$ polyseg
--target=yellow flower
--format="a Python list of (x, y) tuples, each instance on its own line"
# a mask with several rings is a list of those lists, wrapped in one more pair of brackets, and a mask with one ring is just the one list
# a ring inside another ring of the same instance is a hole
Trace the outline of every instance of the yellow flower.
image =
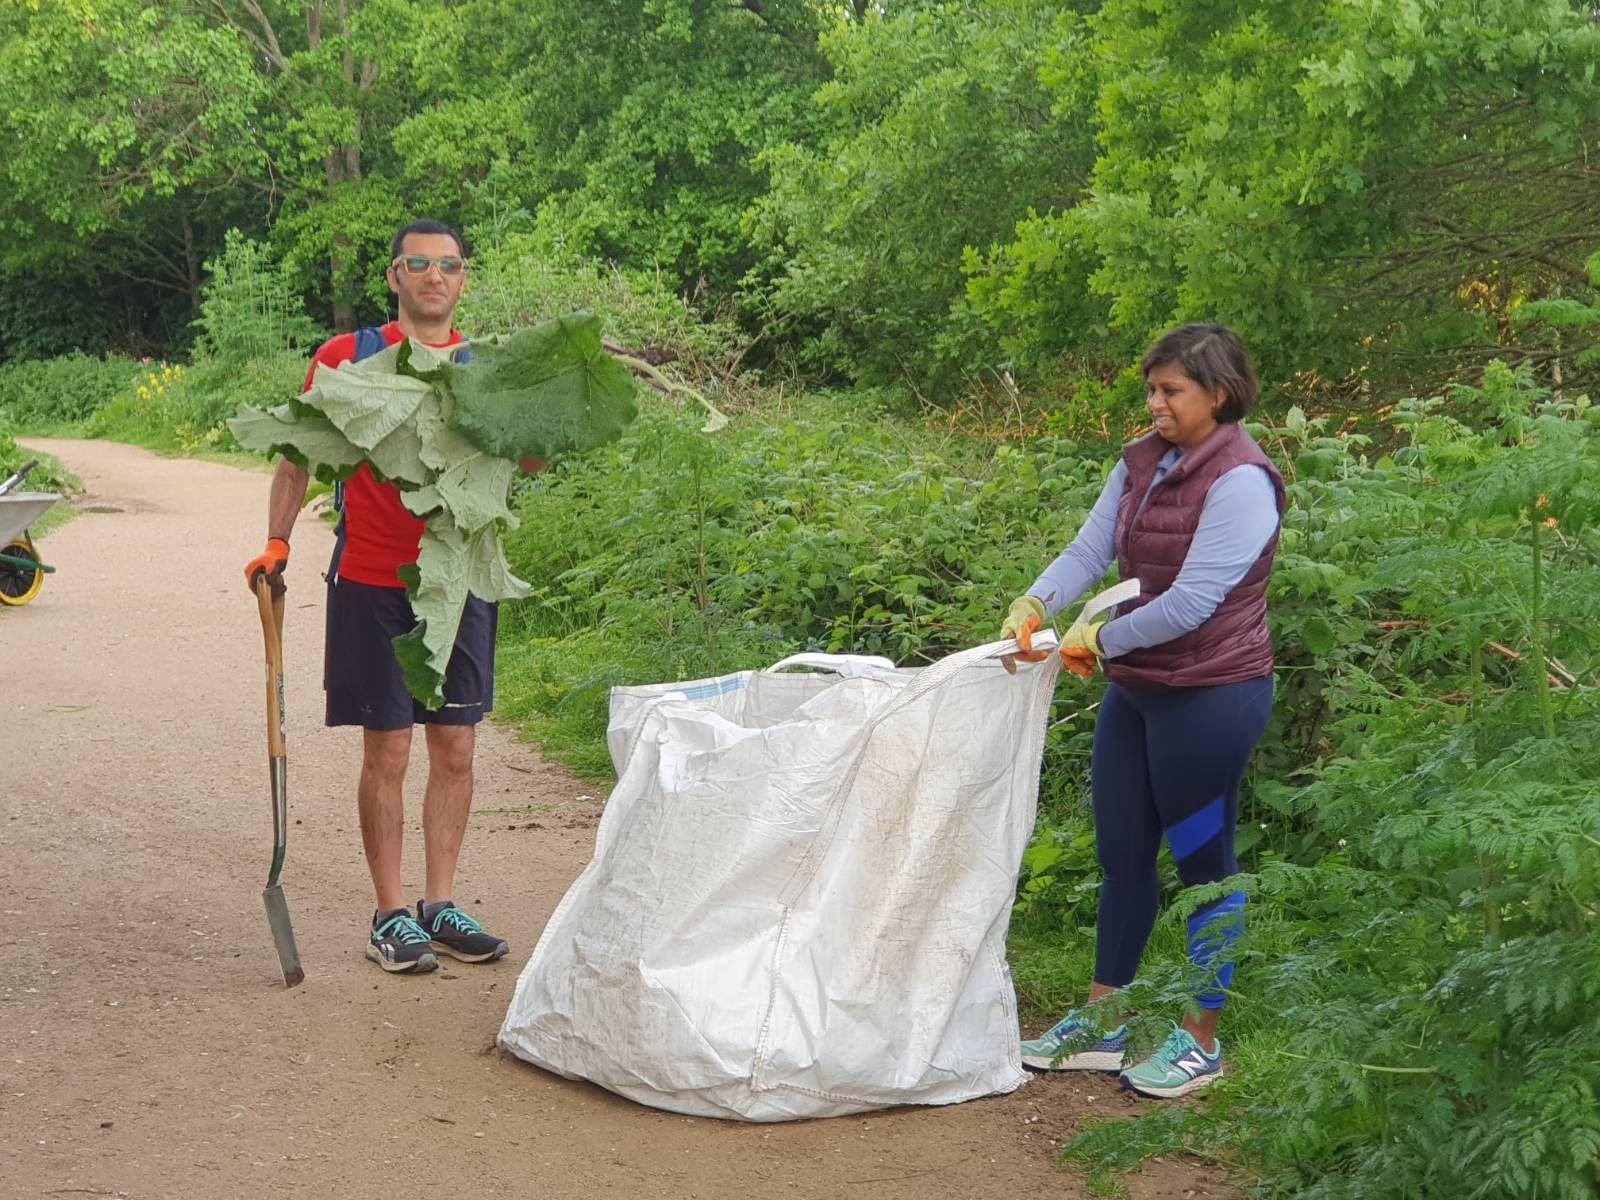
[(1548, 518), (1544, 521), (1544, 527), (1554, 529), (1558, 527), (1558, 519), (1552, 516)]

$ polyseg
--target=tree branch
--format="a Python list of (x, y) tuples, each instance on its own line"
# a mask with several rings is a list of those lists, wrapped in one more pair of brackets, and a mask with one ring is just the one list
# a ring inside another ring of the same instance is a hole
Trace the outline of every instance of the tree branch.
[(255, 21), (262, 31), (263, 44), (258, 42), (272, 65), (281, 73), (287, 70), (287, 62), (281, 50), (279, 41), (271, 22), (255, 0), (241, 0), (242, 7)]

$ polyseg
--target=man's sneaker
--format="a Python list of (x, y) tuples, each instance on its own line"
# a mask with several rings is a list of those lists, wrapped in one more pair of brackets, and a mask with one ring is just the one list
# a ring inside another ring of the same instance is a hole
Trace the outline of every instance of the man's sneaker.
[(1022, 1062), (1025, 1066), (1038, 1070), (1095, 1070), (1113, 1072), (1122, 1069), (1128, 1036), (1125, 1024), (1103, 1035), (1074, 1010), (1041, 1036), (1021, 1043)]
[(366, 957), (377, 963), (387, 972), (427, 972), (438, 968), (438, 959), (431, 949), (429, 936), (405, 907), (375, 914), (370, 938), (365, 950)]
[(1185, 1095), (1207, 1086), (1222, 1076), (1222, 1059), (1220, 1041), (1214, 1040), (1210, 1051), (1204, 1050), (1187, 1030), (1176, 1026), (1159, 1049), (1149, 1058), (1122, 1071), (1120, 1077), (1124, 1087), (1144, 1095), (1161, 1098), (1173, 1098)]
[(432, 906), (419, 899), (417, 910), (422, 927), (434, 948), (465, 962), (482, 962), (495, 960), (509, 952), (508, 942), (486, 933), (480, 923), (448, 900)]

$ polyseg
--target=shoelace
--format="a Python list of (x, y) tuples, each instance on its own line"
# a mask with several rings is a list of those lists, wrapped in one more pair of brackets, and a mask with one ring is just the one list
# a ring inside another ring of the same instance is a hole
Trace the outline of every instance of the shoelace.
[(436, 930), (441, 922), (447, 923), (460, 932), (469, 933), (478, 933), (483, 931), (480, 923), (460, 909), (452, 906), (443, 910), (434, 916), (432, 923)]
[(1190, 1049), (1191, 1043), (1198, 1048), (1198, 1043), (1193, 1043), (1193, 1039), (1180, 1027), (1173, 1030), (1160, 1047), (1151, 1057), (1151, 1062), (1169, 1069)]
[(375, 936), (380, 939), (390, 937), (402, 944), (409, 945), (430, 941), (428, 935), (416, 921), (408, 916), (396, 916), (389, 919), (375, 931)]
[(1045, 1035), (1058, 1044), (1079, 1036), (1086, 1028), (1083, 1022), (1073, 1013), (1066, 1016)]

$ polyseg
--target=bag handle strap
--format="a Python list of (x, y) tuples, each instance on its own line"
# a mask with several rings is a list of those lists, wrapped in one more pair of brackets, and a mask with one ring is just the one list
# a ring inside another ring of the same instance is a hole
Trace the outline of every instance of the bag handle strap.
[(882, 656), (802, 652), (787, 657), (764, 669), (762, 674), (773, 674), (790, 667), (803, 666), (832, 671), (846, 678), (859, 677), (897, 669), (892, 660)]

